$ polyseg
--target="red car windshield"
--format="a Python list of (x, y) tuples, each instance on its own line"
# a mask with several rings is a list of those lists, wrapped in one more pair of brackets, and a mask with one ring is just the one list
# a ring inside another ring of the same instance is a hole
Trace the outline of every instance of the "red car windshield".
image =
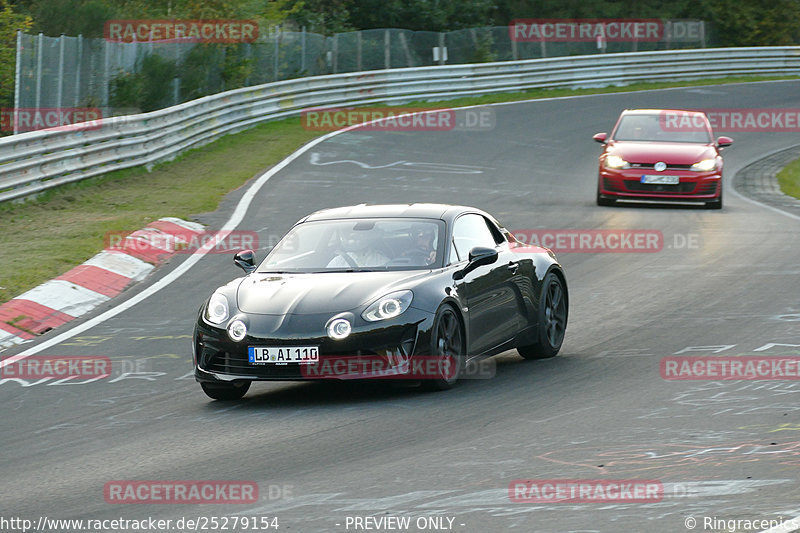
[(664, 142), (700, 143), (706, 144), (712, 142), (708, 130), (695, 124), (687, 126), (672, 124), (664, 114), (636, 114), (623, 116), (617, 126), (612, 138), (617, 141)]

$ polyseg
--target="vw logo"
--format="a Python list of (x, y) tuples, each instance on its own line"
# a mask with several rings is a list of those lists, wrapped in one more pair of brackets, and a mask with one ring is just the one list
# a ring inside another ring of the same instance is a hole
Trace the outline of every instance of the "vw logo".
[(666, 163), (659, 161), (660, 162), (656, 162), (654, 166), (654, 170), (659, 171), (659, 172), (664, 171), (667, 167)]

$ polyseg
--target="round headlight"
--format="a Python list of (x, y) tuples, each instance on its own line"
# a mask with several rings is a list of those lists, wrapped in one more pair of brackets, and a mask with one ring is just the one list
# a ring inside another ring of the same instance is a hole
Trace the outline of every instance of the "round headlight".
[(213, 324), (220, 324), (228, 319), (229, 309), (226, 297), (219, 293), (214, 293), (210, 299), (205, 313), (207, 321)]
[(231, 322), (228, 327), (228, 334), (231, 339), (238, 342), (245, 338), (247, 332), (247, 328), (244, 322), (238, 319)]
[(413, 293), (409, 290), (401, 290), (386, 295), (370, 304), (361, 315), (364, 319), (371, 322), (394, 318), (400, 315), (408, 309), (413, 297)]
[(386, 318), (391, 318), (398, 315), (402, 312), (402, 305), (400, 301), (394, 298), (388, 298), (381, 301), (378, 307), (380, 315)]
[(347, 319), (339, 318), (332, 321), (328, 324), (327, 331), (329, 337), (336, 340), (340, 340), (345, 338), (350, 335), (352, 328), (350, 323)]

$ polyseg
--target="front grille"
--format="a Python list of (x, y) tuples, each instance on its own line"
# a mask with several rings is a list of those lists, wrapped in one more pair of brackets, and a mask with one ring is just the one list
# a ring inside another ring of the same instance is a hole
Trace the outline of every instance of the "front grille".
[(650, 184), (641, 183), (639, 180), (624, 180), (625, 186), (628, 191), (635, 192), (664, 193), (662, 194), (681, 193), (685, 194), (694, 192), (696, 182), (682, 182), (676, 185)]
[(205, 369), (209, 371), (224, 374), (244, 375), (265, 378), (294, 378), (301, 379), (301, 374), (300, 365), (296, 363), (290, 363), (283, 365), (256, 365), (250, 364), (246, 355), (233, 354), (225, 352), (219, 352), (206, 361)]
[(699, 186), (696, 193), (702, 195), (712, 195), (717, 193), (717, 182), (708, 182)]
[[(295, 363), (289, 363), (281, 365), (271, 364), (254, 365), (250, 363), (246, 354), (222, 352), (215, 352), (202, 367), (208, 371), (216, 373), (249, 376), (256, 378), (287, 379), (302, 379), (306, 377), (303, 372), (302, 365)], [(355, 353), (337, 354), (327, 354), (331, 356), (376, 356), (375, 352), (360, 350)], [(319, 359), (324, 362), (326, 355), (321, 354)]]
[(288, 345), (319, 346), (321, 363), (327, 358), (339, 358), (351, 356), (383, 357), (390, 354), (411, 355), (415, 347), (417, 332), (417, 323), (397, 325), (356, 334), (344, 341), (332, 341), (326, 338), (283, 339), (249, 338), (241, 343), (233, 343), (226, 338), (224, 332), (211, 330), (203, 324), (198, 325), (194, 349), (200, 369), (211, 373), (270, 380), (301, 380), (308, 377), (307, 367), (298, 363), (276, 364), (251, 364), (248, 359), (248, 345)]
[[(674, 170), (689, 170), (692, 165), (690, 164), (669, 164), (665, 170), (665, 171)], [(630, 168), (641, 169), (654, 169), (654, 164), (650, 163), (630, 163)]]
[(610, 192), (622, 192), (623, 189), (621, 187), (618, 183), (608, 178), (603, 178), (603, 189)]

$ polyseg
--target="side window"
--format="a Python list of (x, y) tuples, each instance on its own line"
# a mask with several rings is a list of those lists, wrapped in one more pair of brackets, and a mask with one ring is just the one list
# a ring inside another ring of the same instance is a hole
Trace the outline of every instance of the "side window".
[[(460, 258), (466, 259), (471, 249), (477, 246), (493, 248), (498, 244), (486, 221), (482, 216), (475, 214), (467, 214), (457, 219), (454, 226), (453, 235), (454, 245)], [(454, 260), (451, 252), (451, 262)]]
[(449, 258), (449, 264), (459, 263), (460, 259), (457, 252), (457, 251), (453, 242), (451, 241), (450, 247)]

